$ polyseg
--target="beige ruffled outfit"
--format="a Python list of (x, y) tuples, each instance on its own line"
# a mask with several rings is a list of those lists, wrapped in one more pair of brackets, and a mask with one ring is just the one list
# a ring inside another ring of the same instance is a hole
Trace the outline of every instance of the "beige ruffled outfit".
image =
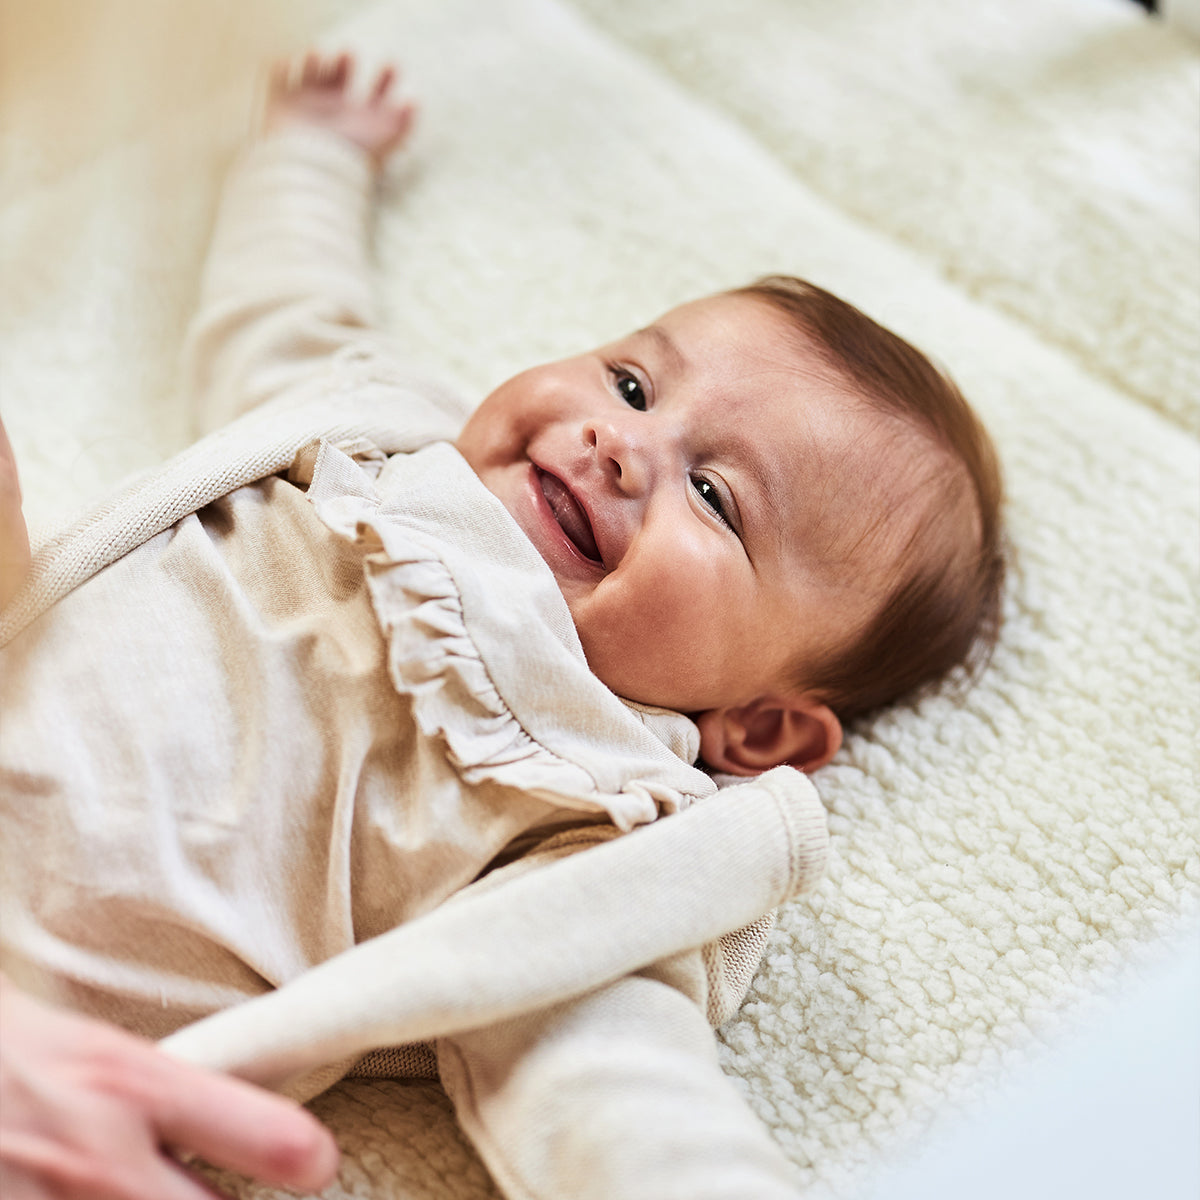
[(361, 238), (371, 176), (363, 155), (331, 137), (293, 132), (255, 145), (231, 178), (189, 354), (197, 398), (210, 425), (237, 418), (36, 550), (32, 578), (0, 618), (0, 803), (3, 813), (3, 962), (16, 976), (81, 1008), (161, 1038), (171, 1052), (306, 1096), (350, 1070), (437, 1070), (502, 1190), (511, 1197), (767, 1197), (792, 1195), (786, 1164), (721, 1075), (708, 1031), (740, 1004), (769, 929), (769, 910), (819, 879), (826, 845), (823, 811), (807, 778), (786, 768), (723, 790), (695, 766), (698, 732), (686, 716), (622, 702), (590, 674), (562, 595), (539, 555), (450, 443), (464, 412), (456, 397), (406, 375), (373, 333)]

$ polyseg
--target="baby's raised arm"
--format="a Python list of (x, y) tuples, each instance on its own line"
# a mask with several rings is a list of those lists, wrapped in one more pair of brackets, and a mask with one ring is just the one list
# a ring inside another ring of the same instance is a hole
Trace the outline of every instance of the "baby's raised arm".
[(414, 106), (391, 96), (397, 72), (388, 66), (363, 90), (355, 86), (355, 63), (349, 54), (328, 57), (310, 53), (299, 64), (279, 63), (269, 72), (261, 133), (236, 162), (227, 181), (203, 277), (199, 307), (185, 346), (185, 383), (206, 432), (311, 377), (338, 349), (375, 327), (375, 307), (366, 244), (376, 174), (383, 161), (404, 142), (412, 123)]

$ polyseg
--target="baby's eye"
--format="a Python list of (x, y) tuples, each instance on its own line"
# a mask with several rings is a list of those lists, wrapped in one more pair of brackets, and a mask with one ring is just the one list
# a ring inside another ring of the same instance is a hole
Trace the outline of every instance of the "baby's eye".
[(612, 372), (615, 385), (617, 392), (624, 401), (637, 411), (645, 411), (647, 407), (647, 399), (641, 384), (636, 377), (627, 371), (615, 367)]
[(724, 525), (733, 528), (718, 490), (714, 484), (704, 477), (698, 476), (692, 476), (692, 484), (701, 498), (714, 512)]

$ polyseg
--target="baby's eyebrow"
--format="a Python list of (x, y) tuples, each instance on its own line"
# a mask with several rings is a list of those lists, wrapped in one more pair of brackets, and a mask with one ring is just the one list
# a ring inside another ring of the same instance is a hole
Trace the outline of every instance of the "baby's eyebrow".
[(667, 362), (668, 369), (679, 374), (687, 371), (688, 363), (686, 358), (672, 337), (661, 327), (657, 325), (651, 325), (636, 331), (636, 336), (647, 336), (655, 342), (658, 352)]

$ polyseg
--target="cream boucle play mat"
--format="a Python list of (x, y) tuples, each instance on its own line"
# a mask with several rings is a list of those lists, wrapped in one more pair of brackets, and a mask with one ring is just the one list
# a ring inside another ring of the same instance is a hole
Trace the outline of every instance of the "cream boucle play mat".
[[(386, 3), (60, 1), (0, 7), (0, 406), (23, 468), (30, 514), (40, 526), (184, 444), (190, 432), (172, 397), (174, 368), (223, 168), (245, 124), (253, 62), (314, 38), (400, 59), (423, 109), (419, 134), (385, 190), (377, 243), (387, 320), (411, 355), (480, 393), (517, 368), (608, 339), (680, 300), (778, 270), (799, 273), (846, 296), (946, 362), (992, 427), (1007, 468), (1014, 561), (1004, 634), (988, 676), (964, 700), (938, 695), (860, 729), (816, 782), (831, 815), (832, 865), (821, 890), (784, 910), (743, 1011), (721, 1031), (721, 1059), (794, 1163), (804, 1195), (853, 1192), (876, 1161), (944, 1108), (978, 1095), (1008, 1056), (1046, 1040), (1196, 913), (1197, 519), (1197, 47), (1116, 0), (996, 0), (964, 7), (866, 0), (751, 1), (390, 0)], [(347, 1152), (335, 1197), (480, 1198), (496, 1195), (435, 1086), (351, 1079), (314, 1102)]]

